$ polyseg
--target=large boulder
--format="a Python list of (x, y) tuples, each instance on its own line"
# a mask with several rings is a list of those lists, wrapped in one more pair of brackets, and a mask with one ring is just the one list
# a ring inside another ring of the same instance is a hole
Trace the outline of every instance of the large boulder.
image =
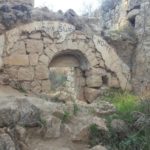
[(0, 134), (0, 150), (16, 150), (15, 145), (11, 138), (8, 134), (4, 133), (2, 134)]
[(25, 98), (5, 97), (7, 98), (1, 97), (0, 100), (0, 127), (16, 126), (14, 125), (19, 124), (23, 126), (37, 126), (39, 124), (40, 116), (40, 111), (37, 107), (32, 104)]
[(45, 118), (42, 118), (45, 120), (44, 129), (45, 127), (44, 134), (44, 138), (48, 138), (46, 139), (53, 138), (59, 138), (60, 136), (61, 122), (61, 120), (60, 119), (53, 116), (49, 116)]
[(31, 126), (31, 127), (39, 125), (40, 117), (40, 111), (36, 106), (32, 104), (24, 98), (22, 99), (17, 99), (17, 103), (18, 109), (20, 116), (19, 120), (19, 124), (25, 126)]
[(113, 121), (112, 119), (111, 125), (111, 129), (114, 134), (115, 132), (116, 137), (117, 135), (119, 139), (123, 139), (123, 138), (127, 137), (129, 129), (128, 128), (127, 124), (122, 120), (118, 119), (114, 119)]
[(19, 118), (19, 111), (16, 109), (18, 109), (17, 105), (13, 102), (11, 98), (7, 99), (2, 97), (0, 99), (0, 127), (10, 126), (11, 124), (11, 126), (16, 124), (18, 122)]
[(92, 117), (82, 118), (81, 117), (80, 123), (76, 127), (74, 131), (74, 133), (72, 137), (72, 140), (75, 142), (89, 142), (90, 138), (90, 133), (91, 135), (90, 130), (91, 126), (96, 125), (98, 131), (104, 134), (107, 134), (108, 130), (108, 128), (107, 128), (105, 120), (100, 118), (91, 116)]

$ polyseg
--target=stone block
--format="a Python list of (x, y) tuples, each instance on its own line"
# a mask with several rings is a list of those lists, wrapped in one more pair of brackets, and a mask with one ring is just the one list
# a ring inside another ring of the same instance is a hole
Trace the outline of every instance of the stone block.
[(86, 102), (92, 103), (95, 99), (96, 101), (96, 99), (101, 93), (99, 89), (89, 88), (85, 88), (85, 99), (88, 101)]
[(48, 79), (49, 77), (49, 71), (47, 66), (42, 64), (40, 64), (36, 67), (35, 72), (35, 78), (41, 80)]
[(92, 75), (86, 78), (86, 83), (88, 87), (93, 88), (98, 88), (102, 86), (102, 79), (100, 75)]
[(5, 65), (14, 66), (28, 66), (29, 64), (29, 60), (28, 55), (14, 54), (10, 56), (4, 58), (4, 63)]
[(110, 77), (109, 86), (110, 87), (117, 88), (121, 87), (120, 86), (118, 79), (114, 77)]
[(34, 78), (34, 68), (30, 67), (26, 68), (20, 68), (18, 72), (18, 80), (23, 81), (32, 81)]
[(32, 35), (31, 33), (29, 37), (32, 39), (41, 39), (41, 33), (32, 33)]
[(50, 80), (46, 80), (42, 81), (42, 91), (47, 93), (50, 92), (51, 88), (51, 84)]
[(33, 40), (29, 39), (31, 40), (26, 40), (27, 48), (27, 52), (30, 53), (37, 53), (41, 54), (43, 50), (43, 42), (39, 40)]
[(4, 70), (6, 70), (6, 71), (12, 79), (17, 79), (18, 77), (18, 68), (16, 67), (12, 67)]
[(39, 63), (40, 62), (45, 65), (48, 66), (49, 64), (49, 57), (45, 55), (41, 55), (39, 59)]
[(37, 93), (39, 94), (41, 91), (41, 82), (39, 81), (33, 81), (31, 84), (31, 88), (32, 86), (31, 90), (32, 92)]
[(34, 66), (38, 64), (38, 56), (39, 58), (38, 54), (31, 54), (30, 53), (29, 58), (30, 65)]
[(46, 55), (50, 58), (51, 61), (52, 59), (55, 54), (55, 52), (53, 52), (53, 51), (48, 48), (50, 47), (47, 47), (44, 51)]
[(24, 41), (18, 41), (14, 46), (13, 48), (8, 51), (8, 53), (13, 53), (22, 54), (26, 54), (26, 50)]

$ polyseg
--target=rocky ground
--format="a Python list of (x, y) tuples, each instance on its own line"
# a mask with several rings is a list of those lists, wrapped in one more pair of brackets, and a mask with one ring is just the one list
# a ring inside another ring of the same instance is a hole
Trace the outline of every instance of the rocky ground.
[(107, 134), (108, 130), (105, 119), (102, 118), (103, 115), (107, 115), (115, 111), (114, 106), (106, 102), (101, 103), (97, 102), (91, 104), (87, 104), (83, 102), (71, 102), (64, 103), (52, 102), (48, 99), (40, 98), (32, 95), (28, 95), (19, 92), (9, 87), (1, 86), (0, 89), (0, 146), (0, 150), (61, 150), (89, 150), (90, 148), (93, 150), (105, 150), (106, 148), (100, 145), (92, 149), (89, 145), (89, 138), (90, 134), (89, 130), (92, 125), (96, 124), (100, 132)]

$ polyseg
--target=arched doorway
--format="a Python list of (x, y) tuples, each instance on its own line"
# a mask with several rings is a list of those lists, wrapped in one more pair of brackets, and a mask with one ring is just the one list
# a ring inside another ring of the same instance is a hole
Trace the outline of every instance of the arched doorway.
[(88, 62), (86, 58), (80, 51), (76, 50), (72, 51), (67, 50), (65, 51), (64, 51), (55, 55), (50, 63), (49, 68), (49, 78), (51, 82), (51, 85), (52, 91), (65, 91), (70, 94), (76, 98), (80, 100), (85, 100), (85, 91), (86, 82), (85, 71), (88, 70)]

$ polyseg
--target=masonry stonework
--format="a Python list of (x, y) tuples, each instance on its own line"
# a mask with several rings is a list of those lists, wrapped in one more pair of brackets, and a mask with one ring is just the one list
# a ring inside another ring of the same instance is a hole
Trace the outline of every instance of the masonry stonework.
[[(102, 6), (103, 16), (99, 17), (103, 20), (91, 21), (91, 22), (84, 18), (79, 17), (71, 9), (63, 15), (61, 20), (57, 12), (53, 17), (51, 13), (47, 12), (51, 16), (45, 16), (42, 11), (39, 13), (43, 15), (43, 20), (33, 18), (33, 12), (28, 11), (32, 9), (26, 9), (26, 12), (30, 12), (20, 20), (20, 19), (8, 21), (5, 17), (6, 13), (2, 13), (3, 17), (0, 27), (0, 64), (2, 81), (0, 81), (1, 84), (8, 84), (13, 87), (28, 92), (39, 94), (53, 95), (54, 96), (61, 92), (61, 96), (67, 93), (74, 94), (75, 98), (86, 101), (90, 103), (98, 97), (105, 90), (109, 88), (120, 88), (124, 90), (133, 90), (140, 94), (146, 95), (150, 92), (149, 83), (149, 70), (148, 66), (149, 60), (149, 22), (147, 21), (145, 31), (143, 30), (143, 26), (139, 22), (145, 14), (144, 10), (147, 9), (146, 2), (139, 5), (130, 1), (125, 0), (121, 1), (116, 1), (111, 7), (103, 4)], [(146, 30), (147, 35), (144, 37), (144, 41), (141, 43), (143, 36)], [(103, 27), (99, 25), (98, 21), (102, 21)], [(115, 18), (105, 17), (107, 16), (111, 16), (111, 13)], [(28, 19), (23, 23), (24, 19), (28, 16)], [(12, 5), (19, 5), (17, 4), (11, 4), (10, 8), (12, 9)], [(30, 7), (25, 4), (25, 9)]]
[[(114, 86), (109, 83), (113, 83), (112, 79), (117, 81), (118, 87), (130, 89), (130, 85), (127, 80), (127, 76), (131, 76), (128, 68), (120, 59), (117, 55), (112, 47), (107, 44), (108, 43), (101, 38), (102, 37), (94, 36), (90, 38), (85, 34), (81, 32), (75, 30), (74, 26), (69, 24), (57, 21), (47, 21), (43, 22), (35, 22), (25, 25), (19, 27), (6, 32), (5, 35), (5, 45), (3, 48), (2, 60), (3, 59), (5, 73), (9, 75), (10, 85), (14, 86), (18, 86), (25, 89), (25, 90), (29, 89), (29, 91), (40, 93), (45, 93), (49, 94), (50, 92), (51, 83), (49, 81), (48, 83), (50, 70), (52, 59), (59, 55), (62, 58), (60, 63), (65, 65), (65, 67), (70, 67), (79, 68), (84, 74), (84, 78), (85, 82), (82, 86), (81, 84), (84, 95), (83, 97), (90, 102), (96, 98), (100, 93), (100, 89), (104, 86)], [(68, 57), (72, 56), (71, 60), (73, 61), (73, 57), (77, 61), (75, 66), (73, 62), (66, 62)], [(106, 76), (108, 79), (108, 83), (104, 83), (103, 76)], [(88, 93), (93, 93), (90, 97), (86, 97)], [(124, 73), (121, 69), (124, 65)], [(54, 62), (53, 67), (58, 67), (56, 66)], [(64, 61), (63, 60), (64, 55), (66, 57)], [(112, 63), (115, 61), (114, 66)], [(111, 72), (106, 70), (111, 70)], [(112, 77), (112, 73), (114, 76)], [(14, 74), (15, 76), (11, 75)]]

